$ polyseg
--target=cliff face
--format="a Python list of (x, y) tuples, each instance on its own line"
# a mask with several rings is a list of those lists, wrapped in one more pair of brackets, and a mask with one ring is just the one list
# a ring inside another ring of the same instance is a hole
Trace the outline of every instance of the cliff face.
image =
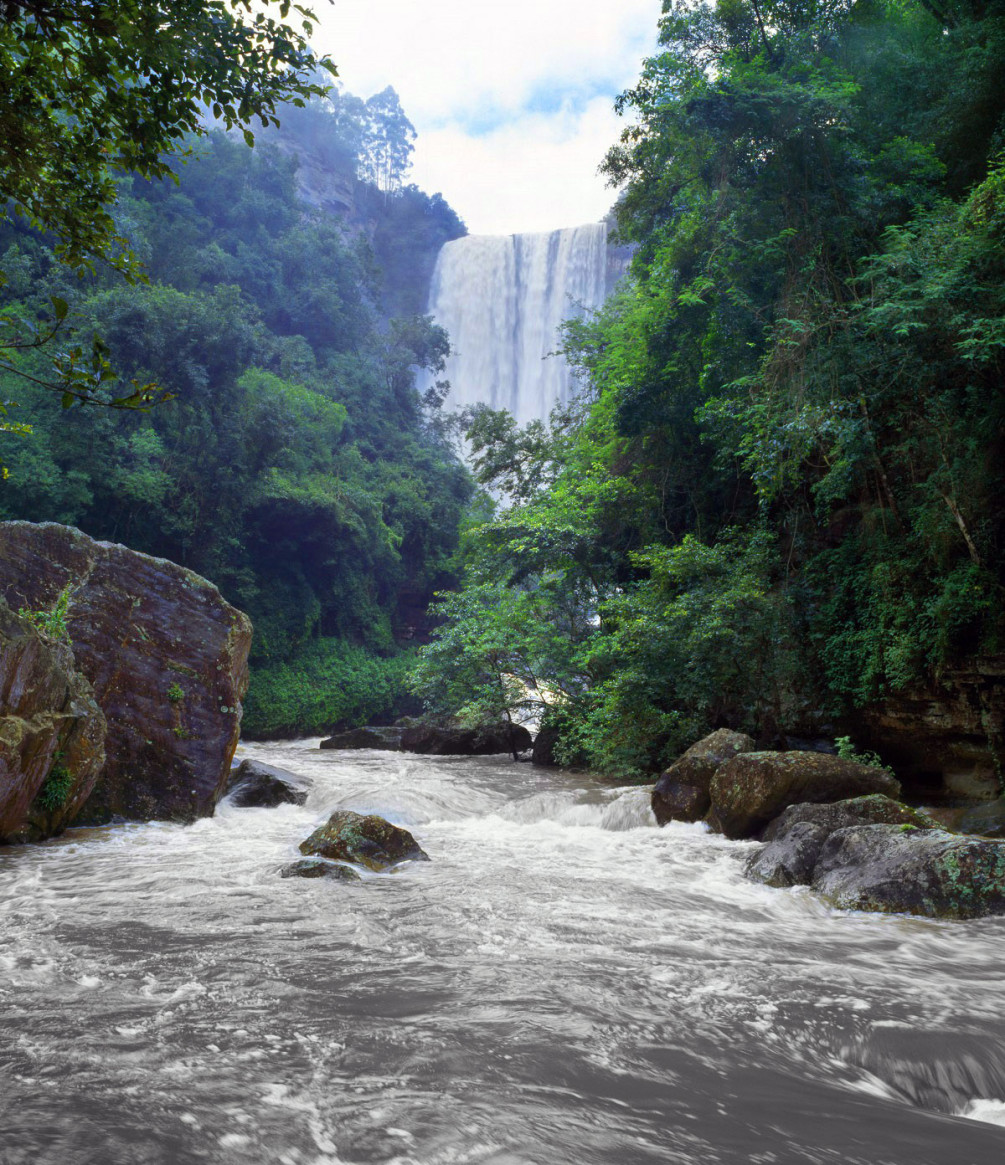
[(1002, 792), (1005, 769), (1005, 655), (974, 659), (966, 669), (945, 672), (938, 687), (912, 690), (894, 694), (872, 708), (859, 713), (846, 727), (856, 744), (875, 749), (894, 767), (912, 794), (961, 799), (993, 799)]
[(133, 820), (166, 819), (186, 822), (211, 813), (225, 785), (239, 733), (242, 699), (247, 687), (251, 624), (245, 615), (224, 601), (215, 586), (183, 567), (109, 543), (98, 542), (74, 529), (57, 524), (0, 523), (0, 593), (14, 609), (52, 610), (64, 588), (68, 595), (66, 622), (76, 666), (89, 681), (108, 724), (106, 760), (99, 779), (78, 816), (77, 823), (101, 823), (116, 815)]
[(37, 840), (59, 833), (88, 800), (104, 762), (105, 717), (95, 701), (88, 681), (76, 670), (70, 648), (43, 637), (28, 619), (15, 614), (0, 598), (0, 844)]

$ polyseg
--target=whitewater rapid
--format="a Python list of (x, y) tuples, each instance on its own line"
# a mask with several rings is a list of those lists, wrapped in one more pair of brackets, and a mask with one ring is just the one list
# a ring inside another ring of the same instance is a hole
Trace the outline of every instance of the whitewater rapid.
[[(77, 830), (42, 846), (0, 849), (0, 1160), (5, 1165), (190, 1165), (356, 1165), (554, 1165), (564, 1163), (721, 1165), (991, 1165), (1005, 1158), (1005, 1057), (1002, 968), (1005, 918), (959, 923), (836, 912), (807, 890), (777, 891), (745, 881), (741, 869), (752, 843), (730, 843), (693, 824), (655, 828), (645, 790), (623, 789), (498, 758), (462, 759), (323, 751), (307, 742), (243, 747), (242, 753), (296, 771), (313, 782), (307, 805), (264, 810), (220, 806), (215, 817), (188, 827), (156, 824)], [(412, 830), (432, 859), (352, 884), (278, 878), (310, 830), (337, 807), (380, 813)]]

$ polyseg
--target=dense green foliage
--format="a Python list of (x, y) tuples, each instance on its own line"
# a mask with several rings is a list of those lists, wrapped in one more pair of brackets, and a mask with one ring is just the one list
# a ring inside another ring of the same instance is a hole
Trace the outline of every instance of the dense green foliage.
[[(132, 0), (10, 0), (0, 7), (0, 221), (16, 216), (52, 233), (55, 257), (74, 271), (94, 271), (97, 263), (110, 266), (130, 280), (141, 279), (144, 273), (115, 213), (118, 175), (129, 174), (155, 180), (172, 174), (188, 137), (205, 133), (204, 114), (209, 108), (227, 129), (241, 129), (248, 143), (253, 143), (252, 118), (263, 127), (278, 125), (276, 106), (325, 92), (321, 78), (336, 71), (329, 58), (317, 58), (308, 45), (315, 18), (309, 8), (283, 0), (264, 0), (253, 6), (245, 0)], [(154, 384), (133, 382), (123, 391), (110, 391), (116, 378), (100, 338), (89, 345), (54, 343), (66, 331), (67, 300), (53, 295), (48, 319), (0, 310), (0, 369), (15, 370), (59, 394), (65, 407), (84, 401), (122, 408), (147, 408), (162, 395)], [(21, 357), (42, 348), (51, 353), (48, 369), (35, 362), (23, 369)], [(3, 420), (13, 402), (0, 400), (0, 431), (23, 431), (23, 424)], [(0, 266), (0, 287), (10, 278), (6, 263)]]
[[(480, 621), (497, 617), (510, 639), (491, 659), (495, 670), (564, 694), (539, 702), (562, 729), (565, 754), (622, 774), (652, 770), (710, 726), (729, 725), (759, 732), (806, 731), (984, 652), (1002, 650), (1005, 549), (1005, 81), (1005, 4), (979, 2), (725, 0), (698, 4), (665, 3), (659, 52), (620, 103), (635, 119), (605, 163), (609, 176), (626, 187), (618, 209), (621, 237), (638, 245), (631, 279), (596, 318), (568, 325), (565, 347), (581, 374), (584, 392), (572, 410), (522, 434), (499, 416), (482, 415), (472, 431), (482, 479), (506, 488), (515, 504), (470, 537), (467, 598), (448, 600), (448, 621), (415, 681), (432, 708), (464, 700), (447, 643), (477, 658), (481, 646), (462, 646), (467, 610), (489, 584), (507, 598), (484, 604)], [(533, 634), (523, 634), (509, 618), (515, 595), (538, 606)]]
[(289, 663), (280, 663), (257, 670), (245, 704), (242, 731), (253, 738), (279, 738), (309, 735), (337, 725), (353, 726), (386, 722), (419, 709), (406, 693), (406, 677), (415, 655), (409, 651), (384, 658), (340, 640), (325, 638), (310, 643)]
[[(74, 274), (53, 253), (52, 240), (15, 221), (0, 225), (0, 255), (10, 276), (3, 298), (8, 311), (34, 319), (56, 295), (68, 303), (70, 321), (82, 332), (98, 331), (120, 376), (162, 384), (175, 398), (146, 414), (85, 407), (66, 411), (44, 386), (0, 379), (0, 399), (15, 390), (34, 433), (7, 437), (2, 451), (12, 475), (0, 488), (0, 517), (60, 521), (186, 565), (209, 578), (255, 622), (251, 728), (319, 730), (333, 726), (327, 716), (365, 716), (393, 703), (390, 680), (401, 668), (379, 661), (371, 669), (341, 646), (310, 647), (314, 639), (352, 644), (377, 657), (393, 657), (413, 633), (435, 588), (449, 584), (461, 516), (472, 491), (470, 479), (438, 432), (437, 419), (415, 391), (415, 368), (439, 369), (448, 346), (445, 334), (422, 315), (387, 316), (380, 248), (431, 249), (464, 230), (447, 204), (411, 188), (377, 190), (365, 177), (366, 159), (337, 118), (338, 102), (353, 100), (337, 94), (313, 105), (311, 140), (298, 137), (295, 123), (282, 139), (255, 147), (219, 132), (202, 139), (178, 180), (122, 180), (115, 210), (118, 226), (145, 265), (150, 282), (127, 286), (112, 273)], [(297, 153), (307, 153), (323, 129), (328, 135), (329, 177), (356, 204), (366, 204), (371, 234), (310, 207), (297, 196)], [(360, 679), (360, 692), (319, 697), (308, 705), (291, 687), (283, 665), (302, 650), (326, 678), (338, 659)], [(45, 356), (35, 352), (24, 363), (42, 375)], [(261, 692), (273, 695), (283, 706), (272, 713)]]

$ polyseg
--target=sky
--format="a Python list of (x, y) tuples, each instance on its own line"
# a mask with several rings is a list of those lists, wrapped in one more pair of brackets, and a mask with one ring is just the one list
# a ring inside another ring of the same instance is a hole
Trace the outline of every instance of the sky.
[(615, 96), (636, 81), (643, 58), (654, 51), (661, 0), (425, 0), (314, 0), (319, 25), (312, 40), (316, 48), (332, 55), (345, 88), (363, 99), (392, 84), (418, 134), (410, 179), (429, 193), (441, 192), (475, 235), (543, 231), (600, 220), (616, 198), (597, 169), (607, 149), (617, 141), (624, 123), (612, 110)]

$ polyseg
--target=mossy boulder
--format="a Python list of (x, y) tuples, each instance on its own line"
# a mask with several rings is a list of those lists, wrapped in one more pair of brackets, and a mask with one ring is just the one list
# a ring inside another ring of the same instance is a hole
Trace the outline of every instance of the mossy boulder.
[(750, 752), (735, 756), (717, 769), (710, 786), (711, 807), (707, 819), (712, 829), (731, 838), (756, 837), (766, 825), (789, 806), (804, 802), (825, 803), (877, 793), (895, 800), (900, 796), (900, 784), (887, 770), (832, 755), (799, 751), (793, 752)]
[(61, 832), (89, 797), (105, 761), (106, 720), (85, 677), (76, 669), (70, 647), (40, 633), (31, 620), (13, 612), (0, 597), (0, 844), (41, 840)]
[(824, 841), (837, 830), (865, 824), (885, 824), (908, 825), (921, 829), (937, 829), (937, 823), (922, 812), (880, 794), (873, 794), (829, 804), (804, 803), (791, 806), (767, 826), (763, 835), (767, 845), (749, 860), (746, 867), (747, 876), (771, 886), (782, 887), (810, 884)]
[(825, 842), (816, 863), (811, 886), (840, 908), (874, 911), (901, 912), (937, 918), (962, 919), (1005, 914), (1005, 841), (955, 835), (941, 830), (920, 830), (908, 825), (866, 825), (837, 830)]
[(300, 779), (293, 773), (250, 759), (245, 759), (232, 772), (226, 788), (230, 803), (238, 807), (274, 807), (285, 803), (303, 805), (307, 799), (307, 790)]
[(306, 855), (350, 862), (378, 872), (405, 860), (429, 861), (429, 857), (422, 849), (409, 831), (394, 825), (377, 815), (364, 815), (348, 810), (339, 810), (332, 814), (328, 821), (316, 830), (299, 846), (300, 852)]
[(360, 874), (350, 866), (320, 858), (302, 858), (283, 867), (280, 871), (281, 878), (327, 879), (345, 882), (361, 882)]
[(91, 824), (106, 822), (117, 816), (133, 820), (165, 819), (186, 822), (211, 814), (225, 787), (239, 734), (242, 699), (248, 684), (248, 655), (253, 631), (247, 617), (224, 600), (215, 586), (189, 569), (112, 543), (100, 542), (69, 526), (18, 522), (0, 522), (0, 593), (10, 605), (51, 612), (64, 590), (68, 596), (66, 619), (74, 665), (86, 678), (108, 723), (104, 766), (76, 821)]
[(711, 805), (709, 789), (712, 779), (721, 765), (738, 755), (754, 751), (756, 744), (751, 736), (726, 729), (720, 729), (705, 737), (690, 747), (657, 781), (652, 793), (652, 809), (660, 826), (671, 820), (691, 822), (699, 820), (705, 816)]

